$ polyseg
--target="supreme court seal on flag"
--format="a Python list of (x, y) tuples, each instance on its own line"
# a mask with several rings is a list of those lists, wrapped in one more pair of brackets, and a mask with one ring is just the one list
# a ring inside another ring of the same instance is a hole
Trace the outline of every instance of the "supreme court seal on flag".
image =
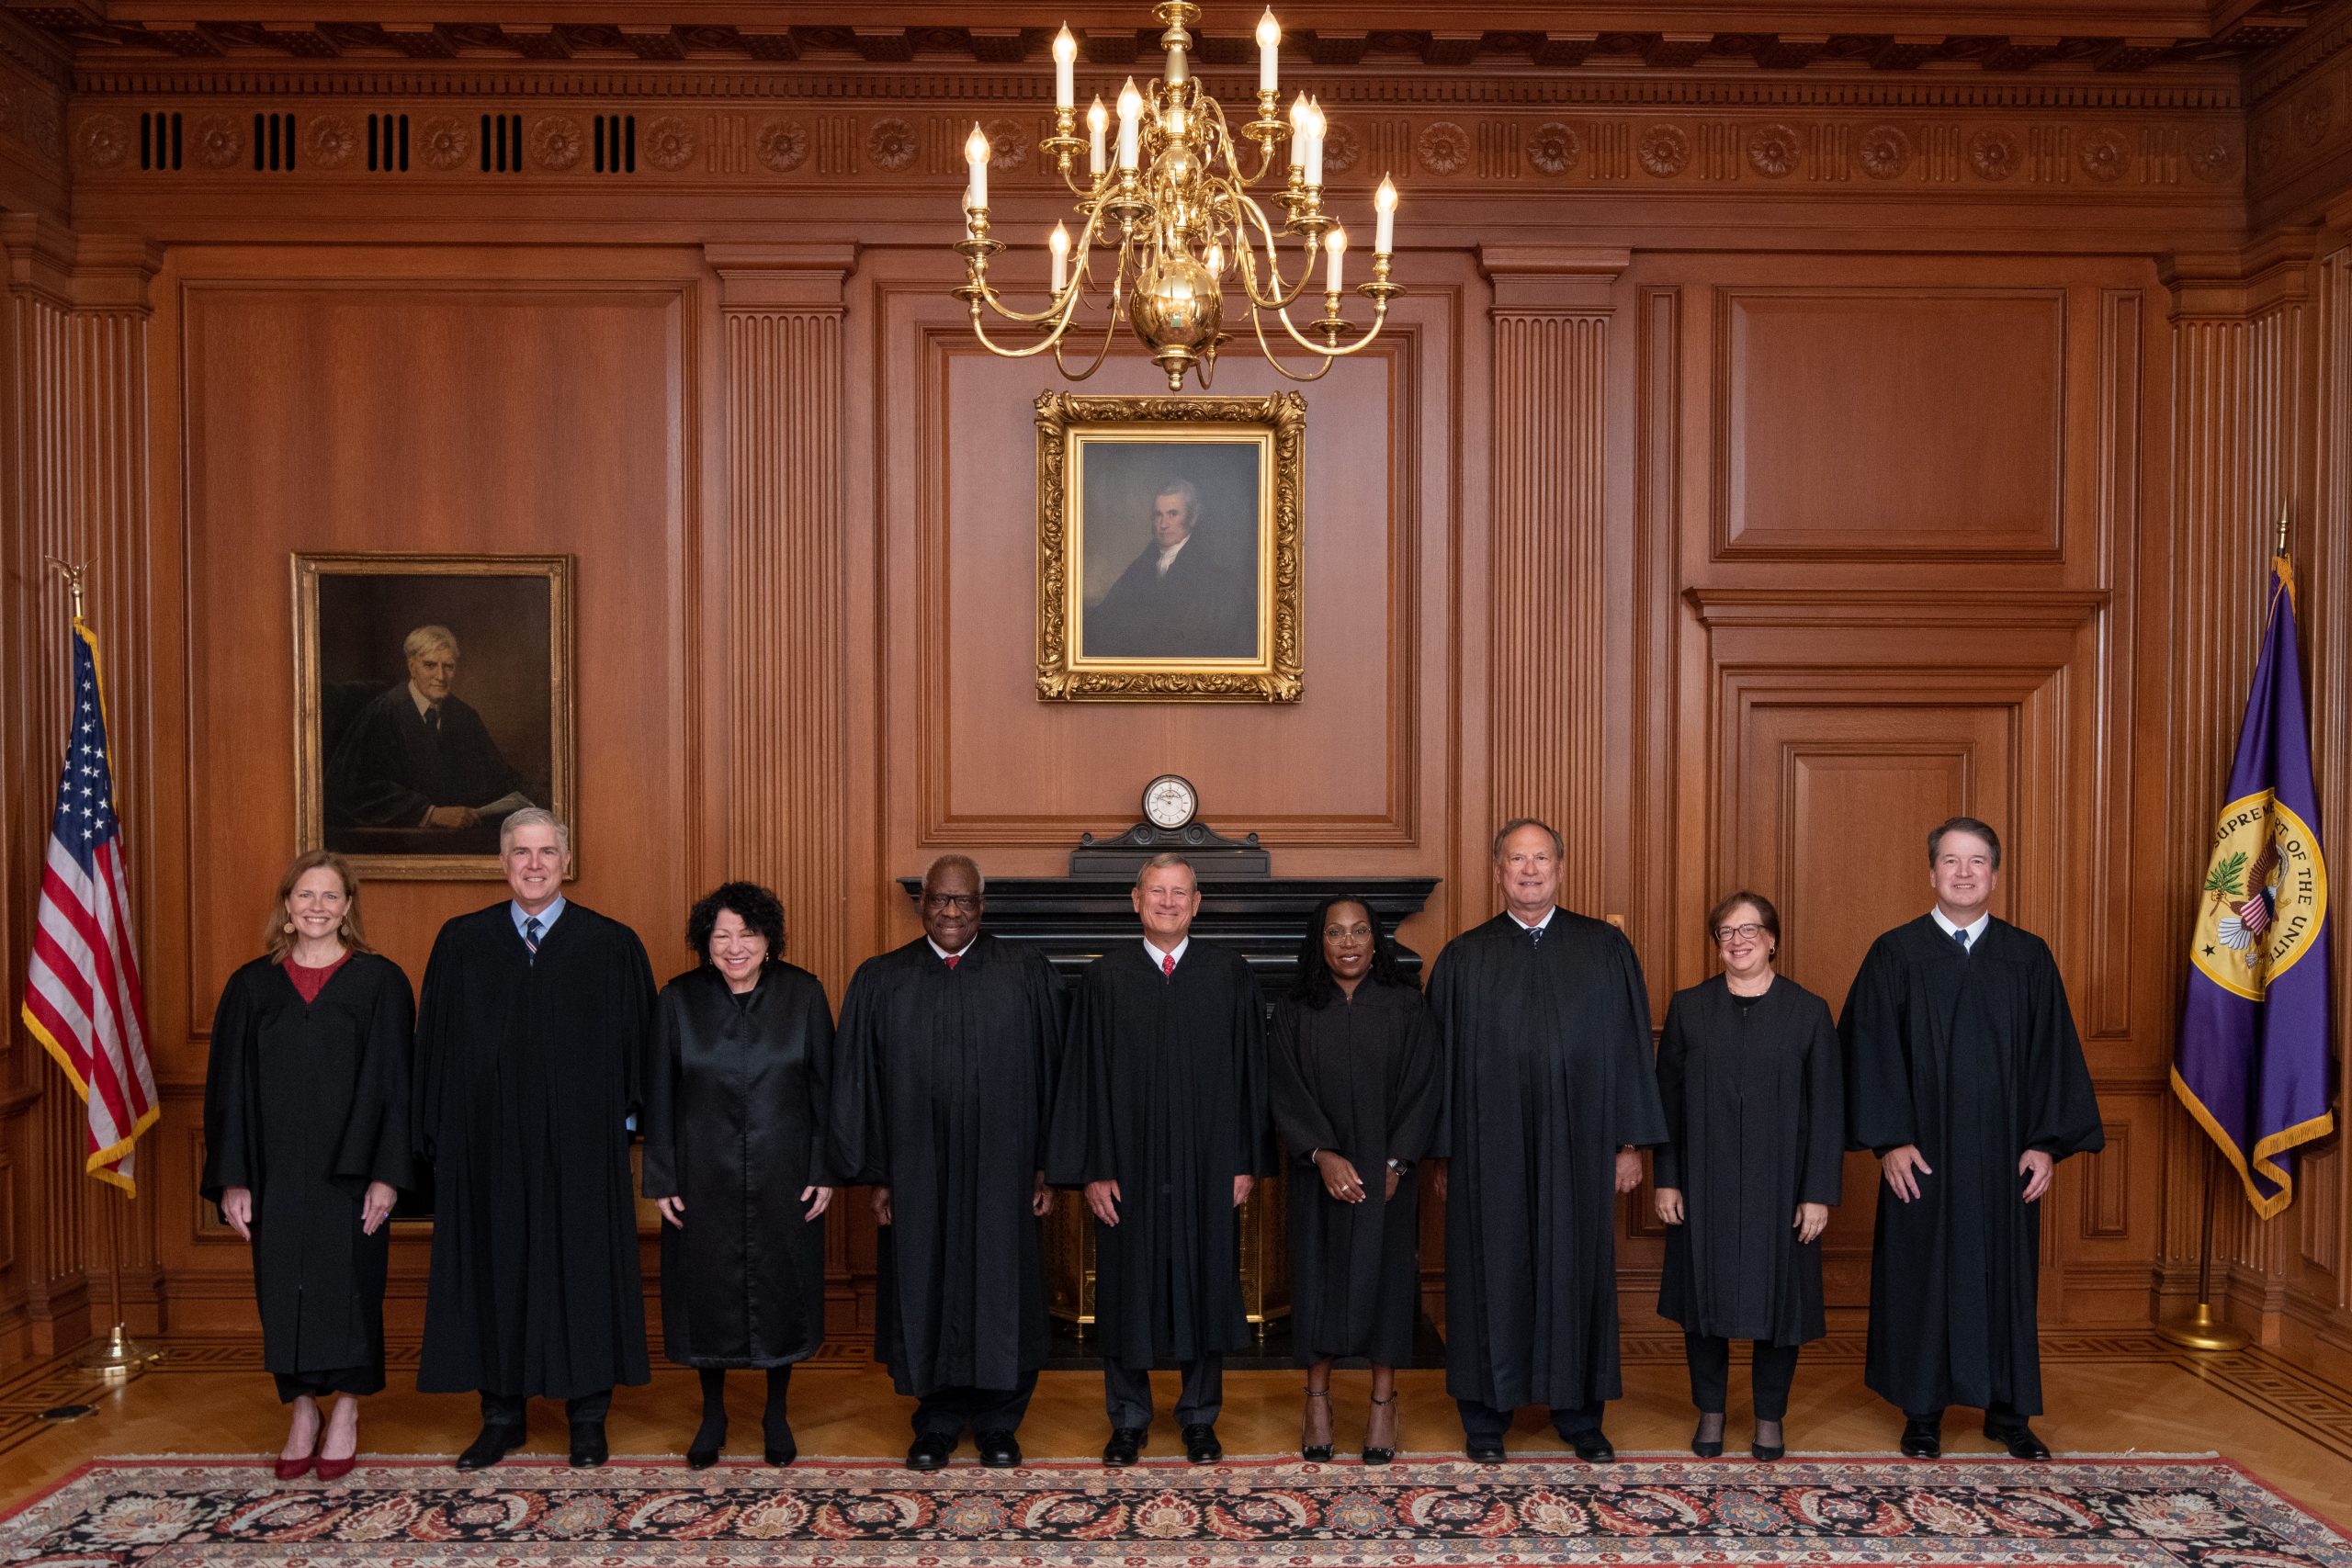
[(2219, 986), (2247, 999), (2261, 1001), (2271, 980), (2288, 971), (2309, 952), (2321, 928), (2326, 899), (2326, 872), (2315, 833), (2299, 815), (2265, 791), (2233, 801), (2221, 814), (2199, 908), (2191, 958), (2199, 970)]

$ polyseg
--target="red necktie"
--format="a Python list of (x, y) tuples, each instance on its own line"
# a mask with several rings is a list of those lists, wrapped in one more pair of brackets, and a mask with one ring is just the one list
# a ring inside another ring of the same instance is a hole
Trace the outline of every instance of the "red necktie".
[(1171, 977), (1176, 965), (1176, 958), (1171, 954), (1164, 954), (1161, 967), (1164, 976)]
[(960, 961), (960, 953), (945, 955), (944, 960), (947, 966), (951, 971), (956, 969)]

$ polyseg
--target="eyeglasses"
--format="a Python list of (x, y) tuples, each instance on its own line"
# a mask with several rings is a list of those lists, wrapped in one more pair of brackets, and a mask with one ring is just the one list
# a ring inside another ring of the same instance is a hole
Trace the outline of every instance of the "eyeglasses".
[(1765, 932), (1766, 927), (1757, 923), (1748, 923), (1736, 926), (1726, 926), (1718, 929), (1715, 934), (1719, 942), (1727, 943), (1735, 940), (1753, 941)]
[(923, 897), (924, 908), (934, 910), (969, 913), (978, 909), (982, 901), (980, 895), (926, 893)]
[(1373, 933), (1368, 924), (1359, 923), (1352, 926), (1331, 925), (1325, 928), (1322, 934), (1326, 941), (1338, 941), (1351, 937), (1358, 938), (1369, 938)]

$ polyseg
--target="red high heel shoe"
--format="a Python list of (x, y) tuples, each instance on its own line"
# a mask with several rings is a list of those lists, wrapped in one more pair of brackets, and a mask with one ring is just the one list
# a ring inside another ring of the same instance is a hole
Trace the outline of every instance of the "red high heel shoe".
[(300, 1479), (311, 1471), (317, 1459), (317, 1450), (322, 1445), (325, 1432), (325, 1421), (322, 1419), (318, 1437), (314, 1441), (312, 1452), (297, 1459), (279, 1458), (275, 1464), (275, 1475), (278, 1481), (288, 1482)]
[[(333, 1482), (340, 1479), (350, 1472), (357, 1462), (356, 1436), (355, 1431), (354, 1452), (351, 1456), (337, 1460), (319, 1458), (316, 1464), (317, 1477), (323, 1482)], [(322, 1451), (328, 1424), (322, 1422), (320, 1447)]]

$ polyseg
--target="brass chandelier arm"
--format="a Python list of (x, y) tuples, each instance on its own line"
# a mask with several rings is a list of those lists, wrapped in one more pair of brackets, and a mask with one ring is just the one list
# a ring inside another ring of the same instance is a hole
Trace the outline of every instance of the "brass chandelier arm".
[[(1274, 311), (1287, 335), (1299, 345), (1317, 355), (1331, 359), (1351, 355), (1369, 345), (1378, 335), (1385, 324), (1386, 300), (1383, 299), (1375, 300), (1374, 320), (1361, 338), (1344, 345), (1334, 344), (1328, 346), (1317, 343), (1301, 333), (1290, 320), (1286, 310)], [(1326, 321), (1335, 330), (1347, 324), (1338, 320), (1335, 308), (1334, 315)], [(1253, 323), (1259, 314), (1253, 311)], [(1327, 322), (1313, 323), (1321, 327)]]
[(1251, 324), (1262, 355), (1270, 367), (1289, 380), (1305, 383), (1318, 380), (1327, 375), (1340, 355), (1325, 355), (1313, 371), (1302, 374), (1292, 370), (1280, 359), (1263, 329), (1261, 312), (1254, 307), (1250, 312)]
[[(1319, 233), (1307, 236), (1302, 270), (1295, 285), (1285, 288), (1280, 276), (1277, 237), (1261, 204), (1245, 193), (1236, 193), (1236, 235), (1244, 289), (1253, 309), (1282, 310), (1297, 300), (1311, 281), (1320, 242)], [(1250, 243), (1242, 219), (1254, 221), (1265, 243), (1270, 292), (1260, 293), (1255, 274), (1254, 246)]]

